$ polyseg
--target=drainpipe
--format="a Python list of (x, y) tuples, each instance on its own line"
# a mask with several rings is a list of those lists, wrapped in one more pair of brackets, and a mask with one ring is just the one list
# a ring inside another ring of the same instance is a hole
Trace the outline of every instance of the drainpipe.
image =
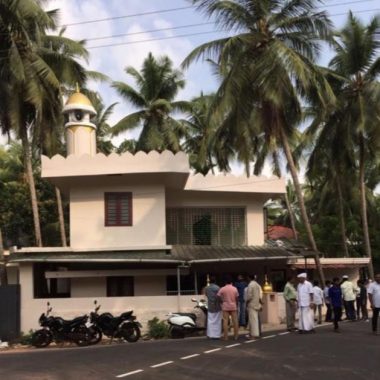
[(177, 306), (179, 313), (181, 310), (181, 304), (180, 300), (181, 296), (181, 289), (180, 272), (180, 264), (177, 268)]
[(197, 277), (197, 273), (198, 272), (194, 271), (194, 283), (195, 295), (198, 295), (198, 286)]

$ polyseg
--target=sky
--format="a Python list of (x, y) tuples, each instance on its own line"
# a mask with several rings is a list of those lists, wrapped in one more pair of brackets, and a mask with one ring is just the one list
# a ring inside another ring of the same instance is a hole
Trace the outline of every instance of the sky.
[[(168, 55), (174, 63), (175, 67), (179, 66), (185, 57), (197, 46), (212, 39), (220, 38), (223, 34), (216, 31), (215, 27), (211, 24), (158, 32), (151, 32), (152, 30), (204, 23), (210, 21), (191, 6), (191, 2), (187, 0), (53, 0), (48, 3), (47, 9), (60, 9), (60, 25), (68, 25), (64, 35), (74, 39), (86, 39), (90, 57), (87, 65), (89, 69), (99, 71), (105, 74), (115, 81), (122, 81), (131, 83), (130, 77), (125, 73), (124, 68), (131, 65), (139, 70), (144, 59), (151, 51), (155, 56)], [(350, 9), (361, 19), (366, 22), (375, 14), (380, 12), (380, 5), (377, 0), (327, 0), (320, 7), (328, 11), (334, 24), (339, 28), (343, 25)], [(217, 82), (210, 70), (209, 65), (205, 62), (198, 62), (185, 71), (186, 86), (177, 96), (177, 100), (186, 100), (198, 95), (202, 92), (207, 93), (217, 89)], [(135, 110), (120, 98), (108, 83), (91, 83), (90, 88), (99, 92), (107, 106), (117, 101), (118, 103), (110, 120), (111, 125)], [(172, 37), (187, 34), (199, 33), (208, 32), (207, 34), (180, 37), (137, 43), (135, 41)], [(321, 64), (327, 64), (331, 53), (326, 47), (321, 53)], [(99, 39), (110, 35), (140, 33), (117, 38)], [(100, 22), (84, 23), (90, 21), (114, 17), (120, 18)], [(118, 46), (96, 48), (95, 46), (128, 43)], [(154, 12), (176, 8), (186, 8), (174, 11), (159, 13)], [(152, 14), (132, 17), (122, 17), (148, 12)], [(126, 136), (122, 136), (115, 142), (118, 144)], [(136, 137), (136, 131), (127, 137)], [(82, 23), (78, 25), (69, 25), (75, 23)]]

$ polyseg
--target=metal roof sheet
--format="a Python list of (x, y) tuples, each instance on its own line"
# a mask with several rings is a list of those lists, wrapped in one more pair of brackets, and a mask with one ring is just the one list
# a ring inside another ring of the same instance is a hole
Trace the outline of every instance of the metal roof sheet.
[(20, 253), (15, 253), (10, 256), (10, 262), (133, 262), (137, 263), (141, 262), (152, 263), (193, 263), (227, 261), (261, 260), (276, 259), (284, 259), (302, 257), (283, 248), (263, 246), (240, 246), (236, 247), (226, 246), (201, 246), (179, 245), (173, 245), (172, 250), (152, 251), (143, 250), (139, 251), (129, 251), (89, 252), (76, 253), (48, 252)]

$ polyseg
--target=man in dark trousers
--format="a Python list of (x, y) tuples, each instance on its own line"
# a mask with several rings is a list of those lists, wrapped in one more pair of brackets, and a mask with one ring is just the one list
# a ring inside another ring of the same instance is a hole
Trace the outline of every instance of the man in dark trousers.
[(330, 287), (328, 292), (328, 296), (330, 300), (333, 311), (334, 319), (333, 318), (334, 328), (334, 332), (340, 332), (339, 325), (339, 323), (337, 323), (341, 320), (342, 312), (342, 303), (343, 305), (342, 293), (340, 285), (340, 281), (338, 277), (333, 278), (333, 286)]
[(241, 326), (245, 327), (247, 323), (246, 320), (246, 307), (244, 298), (245, 290), (245, 289), (248, 285), (243, 276), (243, 275), (239, 274), (237, 278), (237, 280), (234, 285), (237, 289), (239, 294), (239, 301), (238, 316), (239, 326)]

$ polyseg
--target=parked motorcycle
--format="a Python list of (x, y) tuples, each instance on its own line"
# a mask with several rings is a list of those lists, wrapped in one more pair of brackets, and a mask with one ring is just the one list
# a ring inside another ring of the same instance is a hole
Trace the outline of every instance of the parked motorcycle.
[(50, 315), (52, 308), (49, 302), (47, 304), (47, 312), (42, 314), (39, 319), (39, 323), (42, 329), (35, 331), (32, 336), (32, 345), (38, 348), (46, 347), (53, 341), (57, 343), (61, 343), (66, 341), (73, 342), (79, 346), (86, 346), (93, 343), (98, 339), (99, 335), (101, 340), (101, 331), (95, 327), (87, 328), (86, 323), (88, 320), (88, 316), (86, 315), (75, 318), (72, 320), (65, 320), (60, 317), (55, 317)]
[(206, 300), (202, 299), (198, 300), (192, 297), (192, 302), (196, 302), (194, 313), (188, 313), (180, 312), (172, 313), (168, 314), (169, 331), (171, 338), (183, 338), (187, 335), (206, 330), (207, 318), (207, 305)]
[(93, 325), (101, 330), (104, 335), (111, 338), (111, 343), (114, 338), (122, 339), (132, 343), (138, 341), (141, 335), (141, 324), (136, 320), (136, 316), (133, 315), (133, 311), (124, 312), (119, 317), (115, 317), (110, 313), (106, 313), (98, 314), (101, 305), (97, 305), (97, 300), (94, 301), (95, 307), (95, 311), (90, 313), (90, 321)]

